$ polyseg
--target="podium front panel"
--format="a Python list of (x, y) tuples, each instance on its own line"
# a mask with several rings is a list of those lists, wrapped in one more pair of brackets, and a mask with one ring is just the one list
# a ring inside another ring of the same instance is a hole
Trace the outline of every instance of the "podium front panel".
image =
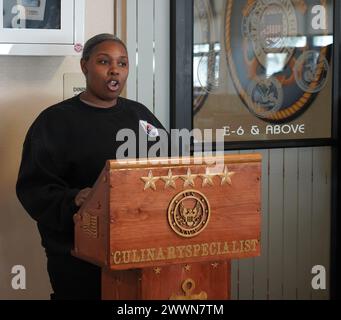
[(257, 256), (260, 254), (260, 230), (261, 206), (260, 202), (261, 160), (260, 155), (225, 156), (224, 163), (220, 166), (190, 163), (177, 165), (167, 164), (136, 164), (132, 167), (122, 166), (116, 162), (108, 162), (109, 195), (109, 241), (108, 264), (112, 270), (134, 269), (175, 264), (235, 259)]

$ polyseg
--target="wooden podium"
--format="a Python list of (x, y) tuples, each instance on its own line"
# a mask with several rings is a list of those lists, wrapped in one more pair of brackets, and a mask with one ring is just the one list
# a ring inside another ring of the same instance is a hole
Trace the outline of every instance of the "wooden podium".
[(123, 163), (116, 161), (108, 161), (96, 183), (91, 194), (74, 218), (75, 224), (75, 256), (102, 267), (102, 299), (107, 300), (221, 300), (230, 298), (230, 260), (256, 256), (260, 255), (260, 226), (261, 206), (260, 202), (261, 156), (257, 154), (228, 155), (218, 159), (217, 164), (198, 164), (198, 158), (175, 159), (147, 161), (140, 160)]

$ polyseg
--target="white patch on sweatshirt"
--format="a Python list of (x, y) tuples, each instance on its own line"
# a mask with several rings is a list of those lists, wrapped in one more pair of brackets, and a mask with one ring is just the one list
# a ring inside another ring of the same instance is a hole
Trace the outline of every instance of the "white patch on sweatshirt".
[(150, 124), (146, 121), (142, 120), (140, 120), (140, 124), (143, 129), (148, 136), (154, 138), (159, 136), (159, 133), (157, 128)]

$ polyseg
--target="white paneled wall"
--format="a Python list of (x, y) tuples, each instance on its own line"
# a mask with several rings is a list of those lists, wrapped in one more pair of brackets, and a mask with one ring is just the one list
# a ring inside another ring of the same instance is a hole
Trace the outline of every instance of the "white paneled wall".
[(158, 118), (167, 129), (169, 128), (169, 76), (170, 46), (169, 42), (170, 24), (169, 11), (170, 13), (170, 4), (169, 0), (127, 0), (127, 45), (129, 53), (130, 63), (130, 72), (127, 85), (127, 97), (145, 104)]
[[(331, 149), (327, 147), (315, 147), (317, 148), (280, 149), (255, 151), (261, 153), (263, 158), (262, 175), (262, 249), (261, 256), (253, 259), (234, 261), (232, 267), (232, 299), (280, 300), (325, 299), (329, 299), (329, 286), (327, 277), (327, 290), (321, 291), (312, 290), (311, 282), (314, 275), (311, 272), (314, 265), (323, 265), (328, 272), (330, 268), (330, 223), (331, 173)], [(245, 152), (256, 152), (251, 150)]]
[[(330, 208), (331, 186), (331, 149), (327, 147), (315, 148), (260, 150), (263, 158), (262, 201), (262, 257), (233, 262), (232, 275), (232, 299), (329, 299), (329, 287), (324, 291), (313, 291), (311, 285), (312, 276), (311, 271), (314, 265), (323, 265), (328, 271), (330, 266)], [(131, 65), (127, 89), (128, 97), (142, 102), (152, 110), (165, 126), (169, 129), (169, 73), (170, 57), (169, 4), (171, 0), (127, 0), (127, 42)]]

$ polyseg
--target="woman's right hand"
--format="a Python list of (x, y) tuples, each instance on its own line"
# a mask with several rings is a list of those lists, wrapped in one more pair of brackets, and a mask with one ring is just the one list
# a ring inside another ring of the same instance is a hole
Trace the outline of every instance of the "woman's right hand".
[(75, 198), (75, 202), (78, 207), (81, 207), (83, 203), (84, 203), (86, 199), (89, 195), (92, 190), (92, 188), (86, 188), (84, 189), (83, 189), (77, 194)]

